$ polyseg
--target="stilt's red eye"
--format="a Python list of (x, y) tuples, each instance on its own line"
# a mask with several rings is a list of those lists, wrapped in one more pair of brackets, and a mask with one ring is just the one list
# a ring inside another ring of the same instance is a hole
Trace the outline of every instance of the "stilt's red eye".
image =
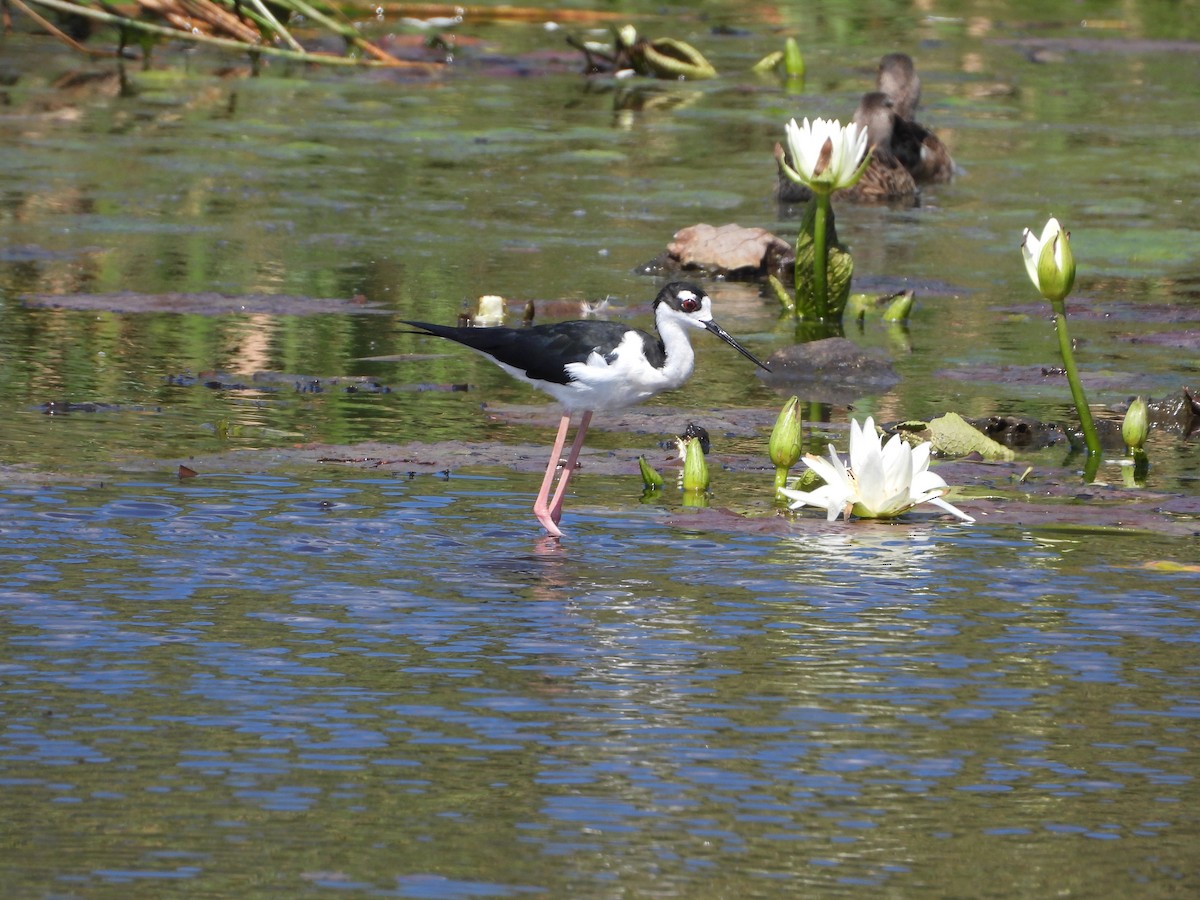
[(689, 292), (679, 294), (679, 303), (681, 311), (688, 313), (698, 312), (702, 306), (700, 298), (694, 294)]

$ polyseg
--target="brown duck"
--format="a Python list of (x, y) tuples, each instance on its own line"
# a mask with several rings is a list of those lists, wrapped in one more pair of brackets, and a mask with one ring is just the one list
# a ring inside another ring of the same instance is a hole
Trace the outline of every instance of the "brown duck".
[(929, 130), (914, 120), (921, 97), (921, 81), (911, 57), (903, 53), (893, 53), (883, 56), (878, 66), (876, 82), (877, 90), (891, 98), (896, 119), (892, 140), (892, 151), (918, 183), (941, 183), (950, 181), (955, 173), (956, 167), (945, 145)]

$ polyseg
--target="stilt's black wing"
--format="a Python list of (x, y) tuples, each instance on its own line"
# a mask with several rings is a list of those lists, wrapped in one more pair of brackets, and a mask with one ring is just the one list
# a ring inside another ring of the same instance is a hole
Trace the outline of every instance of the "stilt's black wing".
[(661, 366), (664, 358), (661, 343), (650, 335), (621, 323), (586, 320), (548, 324), (525, 328), (487, 327), (452, 327), (414, 321), (401, 320), (425, 333), (455, 341), (522, 371), (531, 379), (566, 385), (571, 380), (564, 367), (570, 362), (585, 362), (594, 351), (606, 356), (618, 345), (629, 331), (636, 331), (642, 338), (645, 351), (652, 364)]

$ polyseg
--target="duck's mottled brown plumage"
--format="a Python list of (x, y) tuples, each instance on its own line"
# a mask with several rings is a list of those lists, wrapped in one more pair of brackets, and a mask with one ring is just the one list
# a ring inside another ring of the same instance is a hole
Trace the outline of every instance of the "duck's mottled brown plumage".
[(896, 118), (892, 141), (892, 152), (912, 174), (917, 183), (943, 183), (951, 180), (955, 171), (955, 166), (948, 150), (942, 141), (928, 129), (914, 120), (921, 97), (921, 81), (911, 57), (903, 53), (893, 53), (883, 56), (878, 67), (876, 80), (877, 90), (891, 98)]

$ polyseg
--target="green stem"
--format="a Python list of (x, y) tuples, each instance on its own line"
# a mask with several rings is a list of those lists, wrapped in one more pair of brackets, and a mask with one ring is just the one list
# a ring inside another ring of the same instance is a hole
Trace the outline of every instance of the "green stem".
[(776, 466), (775, 471), (775, 485), (776, 489), (788, 486), (787, 485), (788, 477), (790, 469), (786, 466)]
[(1095, 426), (1074, 361), (1065, 313), (1065, 303), (1054, 303), (1055, 325), (1059, 346), (1072, 396), (1080, 421), (1089, 457), (1100, 457), (1101, 447)]
[(815, 208), (813, 243), (813, 281), (816, 306), (816, 319), (826, 322), (829, 318), (829, 305), (827, 268), (828, 264), (827, 223), (830, 206), (830, 195), (826, 192), (814, 192)]

